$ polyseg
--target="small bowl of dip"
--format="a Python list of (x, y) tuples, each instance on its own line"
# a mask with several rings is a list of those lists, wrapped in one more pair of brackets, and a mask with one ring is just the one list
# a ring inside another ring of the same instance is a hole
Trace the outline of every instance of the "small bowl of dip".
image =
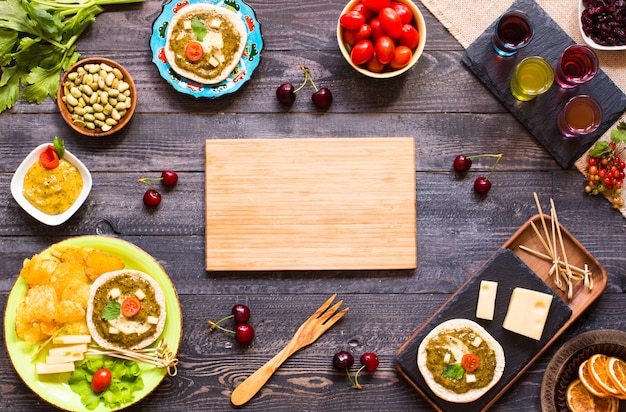
[(49, 170), (40, 165), (39, 156), (53, 143), (45, 143), (37, 147), (24, 159), (15, 172), (11, 181), (11, 193), (18, 204), (33, 217), (43, 223), (50, 226), (57, 226), (68, 220), (83, 204), (90, 192), (92, 185), (92, 178), (90, 173), (83, 163), (66, 149), (58, 167)]

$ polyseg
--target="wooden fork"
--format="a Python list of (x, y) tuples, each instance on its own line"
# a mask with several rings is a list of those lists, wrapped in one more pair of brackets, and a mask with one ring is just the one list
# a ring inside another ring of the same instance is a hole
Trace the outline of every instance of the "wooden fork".
[(300, 349), (313, 343), (325, 332), (341, 318), (342, 318), (349, 309), (348, 307), (336, 313), (343, 301), (339, 301), (330, 307), (337, 294), (334, 294), (308, 319), (301, 325), (292, 338), (284, 348), (264, 365), (251, 375), (234, 390), (231, 396), (231, 401), (233, 405), (238, 406), (242, 405), (249, 401), (262, 387), (285, 360)]

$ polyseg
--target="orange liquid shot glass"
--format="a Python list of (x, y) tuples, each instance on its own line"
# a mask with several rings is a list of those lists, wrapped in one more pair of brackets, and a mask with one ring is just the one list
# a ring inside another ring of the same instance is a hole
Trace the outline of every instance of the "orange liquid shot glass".
[(578, 95), (569, 100), (559, 114), (557, 123), (560, 133), (567, 138), (575, 138), (589, 134), (597, 130), (602, 120), (602, 110), (598, 103), (591, 97), (587, 95)]

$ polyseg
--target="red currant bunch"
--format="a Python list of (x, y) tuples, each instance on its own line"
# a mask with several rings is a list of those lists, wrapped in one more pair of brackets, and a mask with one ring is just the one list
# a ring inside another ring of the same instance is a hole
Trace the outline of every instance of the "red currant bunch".
[[(254, 338), (255, 334), (253, 327), (247, 323), (251, 316), (251, 312), (248, 306), (241, 304), (235, 304), (231, 310), (232, 314), (225, 317), (216, 322), (208, 321), (211, 330), (218, 329), (235, 335), (235, 340), (241, 345), (247, 345), (251, 343)], [(220, 325), (224, 321), (232, 318), (235, 322), (235, 330), (226, 329)]]
[(589, 153), (587, 168), (587, 181), (584, 192), (594, 195), (602, 194), (611, 200), (614, 208), (619, 208), (624, 205), (624, 201), (622, 197), (622, 187), (625, 175), (625, 163), (618, 154), (616, 141), (607, 142), (603, 141), (597, 143)]

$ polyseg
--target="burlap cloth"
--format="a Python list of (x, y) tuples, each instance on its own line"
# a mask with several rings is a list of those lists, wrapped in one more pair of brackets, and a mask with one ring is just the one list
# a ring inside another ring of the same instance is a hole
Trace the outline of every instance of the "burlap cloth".
[[(502, 13), (511, 7), (513, 0), (421, 0), (423, 4), (465, 48), (469, 47)], [(559, 26), (577, 43), (584, 43), (579, 27), (579, 0), (536, 0), (537, 4), (544, 9)], [(600, 60), (600, 67), (614, 82), (621, 90), (626, 92), (626, 51), (606, 51), (596, 50)], [(583, 155), (575, 164), (578, 170), (585, 175), (586, 169), (587, 155)], [(608, 141), (613, 126), (600, 139)], [(626, 205), (619, 209), (626, 218)], [(626, 115), (622, 115), (619, 121), (626, 121)], [(579, 190), (583, 190), (583, 182)]]

